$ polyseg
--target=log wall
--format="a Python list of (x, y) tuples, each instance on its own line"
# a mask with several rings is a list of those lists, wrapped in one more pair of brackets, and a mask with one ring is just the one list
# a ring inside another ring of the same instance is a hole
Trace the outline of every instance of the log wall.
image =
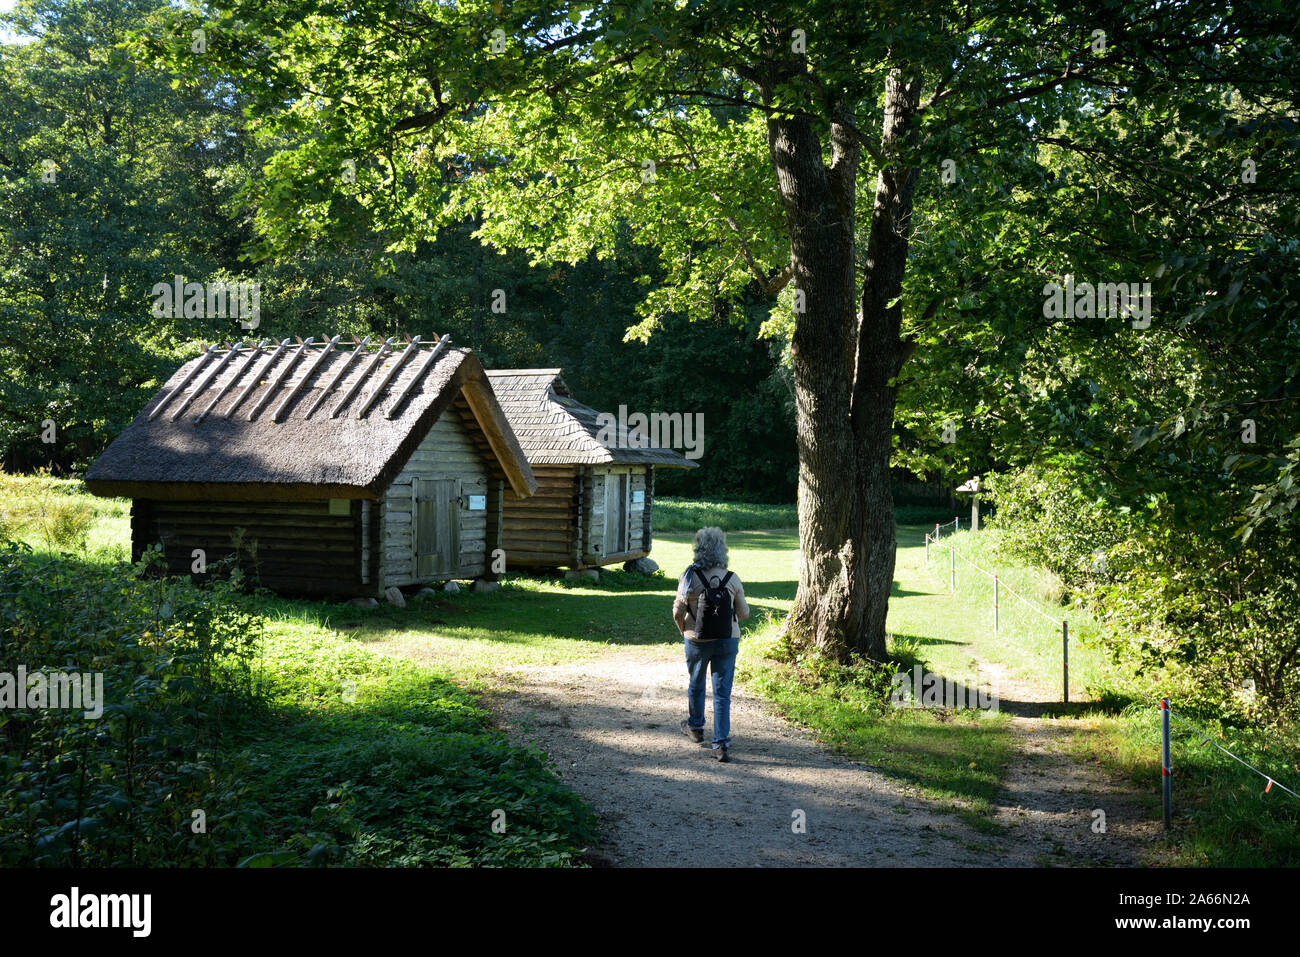
[(168, 574), (192, 575), (195, 549), (202, 549), (207, 568), (233, 555), (249, 577), (281, 594), (312, 596), (355, 595), (368, 590), (362, 580), (361, 539), (358, 534), (359, 503), (346, 502), (342, 514), (331, 514), (329, 500), (279, 502), (267, 501), (159, 501), (135, 499), (132, 506), (132, 552), (135, 559), (151, 544), (161, 543)]
[(511, 566), (534, 567), (574, 566), (580, 562), (577, 553), (577, 532), (581, 519), (579, 504), (578, 468), (574, 466), (550, 466), (536, 465), (531, 467), (539, 486), (534, 496), (523, 500), (506, 498), (503, 511), (503, 547), (506, 553), (507, 571)]

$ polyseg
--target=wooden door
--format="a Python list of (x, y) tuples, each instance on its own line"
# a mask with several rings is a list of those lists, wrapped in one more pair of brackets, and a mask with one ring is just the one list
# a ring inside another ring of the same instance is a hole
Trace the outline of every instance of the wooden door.
[(416, 576), (420, 581), (455, 575), (460, 565), (460, 480), (443, 480), (415, 479), (415, 520), (416, 524), (414, 540)]
[(625, 474), (606, 474), (605, 479), (604, 556), (623, 554), (627, 551), (628, 494), (629, 476)]

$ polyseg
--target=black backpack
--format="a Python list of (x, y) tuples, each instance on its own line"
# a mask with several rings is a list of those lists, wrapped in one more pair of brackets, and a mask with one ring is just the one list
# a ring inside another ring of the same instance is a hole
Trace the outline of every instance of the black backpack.
[(694, 565), (690, 568), (695, 574), (704, 589), (696, 622), (697, 640), (707, 640), (728, 639), (732, 637), (732, 628), (733, 612), (731, 591), (726, 587), (733, 574), (729, 570), (720, 581), (715, 576), (713, 586), (708, 583), (699, 567)]

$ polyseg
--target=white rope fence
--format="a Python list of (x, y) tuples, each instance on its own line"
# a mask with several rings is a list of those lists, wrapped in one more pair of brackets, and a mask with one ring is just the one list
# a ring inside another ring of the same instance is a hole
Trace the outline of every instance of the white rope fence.
[[(942, 532), (950, 526), (954, 528), (953, 535), (959, 528), (959, 518), (943, 525), (936, 524), (934, 532), (925, 534), (926, 564), (929, 569), (930, 547), (945, 549), (949, 554), (949, 588), (953, 595), (957, 595), (957, 559), (961, 561), (993, 582), (993, 626), (996, 634), (1001, 628), (1001, 592), (1006, 591), (1019, 600), (1019, 607), (1027, 609), (1061, 629), (1062, 643), (1062, 701), (1068, 703), (1069, 685), (1068, 666), (1069, 644), (1069, 620), (1058, 620), (1040, 608), (1032, 601), (1002, 581), (998, 573), (989, 571), (959, 552), (953, 545), (939, 543)], [(1171, 826), (1172, 776), (1169, 723), (1170, 718), (1197, 735), (1202, 744), (1209, 744), (1265, 781), (1264, 793), (1269, 793), (1275, 787), (1300, 800), (1300, 794), (1215, 741), (1200, 729), (1172, 711), (1167, 698), (1159, 699), (1143, 696), (1160, 707), (1162, 718), (1162, 755), (1161, 764), (1165, 827)]]
[[(957, 595), (957, 568), (956, 563), (958, 559), (984, 576), (992, 583), (992, 597), (993, 629), (995, 634), (1001, 632), (1003, 616), (1001, 594), (1004, 590), (1020, 601), (1019, 607), (1026, 609), (1050, 622), (1054, 629), (1059, 628), (1062, 640), (1061, 648), (1062, 680), (1062, 702), (1069, 703), (1069, 620), (1057, 619), (1045, 612), (1028, 598), (1001, 580), (1001, 576), (982, 567), (962, 554), (953, 545), (941, 544), (937, 541), (939, 531), (947, 526), (936, 525), (936, 533), (926, 533), (925, 540), (927, 569), (929, 565), (931, 546), (948, 551), (950, 557), (949, 566), (949, 588), (953, 595)], [(955, 519), (949, 525), (957, 526), (959, 519)]]

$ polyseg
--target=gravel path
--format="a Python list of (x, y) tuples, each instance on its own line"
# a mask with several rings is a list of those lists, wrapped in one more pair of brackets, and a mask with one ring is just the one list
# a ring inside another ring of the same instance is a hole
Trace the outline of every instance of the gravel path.
[[(1153, 832), (1140, 826), (1134, 798), (1093, 767), (1074, 763), (1062, 756), (1063, 734), (1078, 732), (1058, 721), (1017, 718), (1012, 730), (1023, 742), (1020, 758), (1009, 769), (995, 819), (1005, 830), (996, 836), (977, 832), (903, 782), (821, 749), (809, 734), (788, 724), (761, 700), (735, 688), (732, 703), (733, 750), (731, 763), (717, 763), (706, 745), (695, 745), (679, 731), (685, 713), (685, 664), (677, 648), (636, 646), (613, 649), (596, 659), (563, 665), (516, 667), (499, 674), (499, 689), (487, 698), (508, 733), (549, 753), (563, 779), (597, 810), (603, 839), (591, 863), (618, 866), (1009, 866), (1133, 864)], [(1107, 810), (1107, 832), (1094, 833), (1092, 808)]]

